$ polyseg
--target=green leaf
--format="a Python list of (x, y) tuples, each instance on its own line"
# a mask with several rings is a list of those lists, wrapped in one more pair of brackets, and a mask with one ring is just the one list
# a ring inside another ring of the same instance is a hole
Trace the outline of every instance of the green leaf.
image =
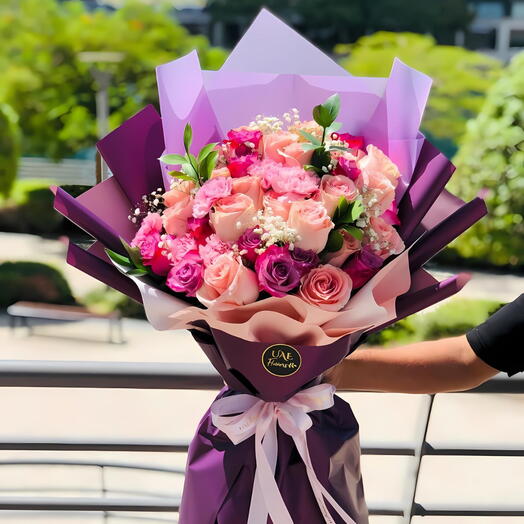
[(363, 236), (363, 231), (355, 226), (348, 224), (344, 224), (341, 228), (358, 240), (362, 240)]
[(204, 159), (199, 166), (199, 175), (201, 179), (205, 181), (208, 180), (214, 168), (215, 168), (218, 157), (218, 151), (211, 151)]
[(145, 269), (140, 269), (136, 268), (138, 269), (133, 269), (127, 272), (126, 275), (133, 276), (144, 276), (149, 274), (149, 272)]
[(136, 268), (142, 269), (146, 270), (142, 260), (140, 253), (140, 249), (137, 247), (133, 247), (128, 244), (123, 238), (120, 238), (121, 243), (128, 254), (129, 258)]
[(187, 181), (195, 181), (195, 177), (193, 176), (188, 175), (182, 172), (178, 171), (174, 170), (176, 171), (172, 171), (168, 172), (168, 175), (174, 178)]
[(325, 250), (328, 252), (335, 252), (341, 249), (343, 244), (343, 237), (339, 230), (331, 230), (329, 234), (327, 244), (326, 242)]
[(325, 128), (329, 128), (333, 124), (335, 120), (338, 115), (340, 108), (340, 98), (338, 94), (333, 94), (322, 104), (318, 105), (313, 108), (313, 117), (316, 122), (321, 126)]
[(320, 146), (321, 144), (320, 140), (310, 133), (307, 132), (303, 130), (299, 130), (299, 133), (310, 142), (315, 145)]
[(301, 146), (304, 151), (319, 149), (321, 146), (311, 143), (301, 143)]
[(339, 199), (333, 218), (333, 222), (337, 225), (344, 222), (349, 208), (349, 204), (347, 200), (343, 195)]
[(182, 172), (192, 180), (196, 182), (198, 179), (198, 173), (196, 172), (194, 166), (189, 163), (187, 163), (181, 166), (181, 168)]
[(349, 151), (349, 148), (348, 148), (344, 146), (331, 145), (329, 148), (331, 150)]
[(184, 132), (183, 139), (184, 143), (184, 147), (186, 151), (186, 153), (189, 153), (190, 148), (192, 140), (192, 128), (190, 123), (188, 122), (185, 127)]
[(197, 158), (198, 163), (200, 164), (218, 144), (218, 142), (214, 142), (216, 143), (210, 143), (204, 146), (200, 151)]
[(365, 208), (361, 200), (356, 200), (353, 204), (351, 208), (351, 222), (353, 222), (357, 220), (363, 212)]
[(334, 132), (336, 132), (342, 127), (342, 123), (340, 122), (333, 122), (326, 130), (326, 134), (330, 134)]
[(318, 174), (321, 174), (322, 172), (320, 169), (313, 165), (309, 164), (306, 164), (302, 166), (304, 170), (309, 171), (313, 171)]
[(178, 165), (187, 162), (187, 158), (182, 155), (176, 154), (168, 154), (164, 155), (159, 158), (160, 162), (161, 162), (165, 164), (173, 164)]
[(120, 266), (123, 266), (128, 268), (132, 268), (134, 267), (130, 259), (106, 247), (105, 251), (109, 258), (115, 263)]

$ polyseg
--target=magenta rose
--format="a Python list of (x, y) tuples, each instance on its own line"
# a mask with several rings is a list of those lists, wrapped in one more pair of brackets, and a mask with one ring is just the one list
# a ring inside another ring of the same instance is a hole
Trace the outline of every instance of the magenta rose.
[(171, 289), (176, 292), (184, 293), (188, 296), (195, 296), (197, 290), (201, 287), (203, 280), (203, 266), (202, 261), (196, 252), (190, 252), (185, 257), (172, 267), (167, 276), (166, 285)]
[(375, 275), (381, 267), (383, 263), (383, 259), (379, 256), (373, 253), (368, 247), (364, 247), (363, 249), (352, 256), (349, 259), (342, 268), (350, 277), (353, 283), (353, 289), (357, 289), (361, 287)]
[(254, 250), (261, 246), (261, 235), (253, 230), (256, 228), (250, 228), (245, 231), (239, 238), (237, 242), (238, 247), (241, 252), (246, 251), (241, 255), (252, 263), (254, 263), (258, 255)]
[(248, 169), (256, 162), (258, 158), (258, 154), (249, 154), (242, 156), (238, 157), (230, 161), (227, 166), (232, 178), (237, 178), (245, 176), (248, 174)]
[(258, 257), (255, 264), (255, 268), (259, 283), (259, 288), (266, 291), (273, 296), (282, 297), (299, 285), (301, 276), (299, 271), (296, 266), (295, 261), (293, 260), (287, 247), (281, 247), (273, 245)]
[(291, 257), (294, 261), (295, 265), (301, 276), (305, 275), (308, 273), (319, 264), (319, 257), (315, 251), (302, 249), (296, 246), (290, 253)]

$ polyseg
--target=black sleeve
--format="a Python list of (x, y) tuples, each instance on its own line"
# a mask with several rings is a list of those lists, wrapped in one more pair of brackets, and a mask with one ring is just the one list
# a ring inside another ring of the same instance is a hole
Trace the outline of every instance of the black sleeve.
[(479, 358), (492, 367), (506, 373), (511, 376), (524, 370), (524, 293), (514, 301), (504, 306), (491, 316), (482, 324), (474, 328), (465, 335), (471, 347)]

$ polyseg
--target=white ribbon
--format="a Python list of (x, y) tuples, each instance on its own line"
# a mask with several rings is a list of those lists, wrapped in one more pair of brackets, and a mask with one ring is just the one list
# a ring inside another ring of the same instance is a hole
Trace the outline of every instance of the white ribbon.
[(212, 404), (211, 411), (213, 424), (228, 436), (235, 445), (255, 435), (255, 447), (256, 469), (250, 508), (247, 524), (266, 524), (268, 515), (274, 524), (294, 524), (277, 486), (275, 474), (278, 453), (277, 432), (277, 422), (285, 433), (291, 436), (303, 461), (311, 487), (326, 524), (336, 524), (325, 503), (326, 499), (340, 517), (348, 524), (356, 524), (354, 520), (341, 508), (317, 478), (313, 468), (307, 445), (306, 431), (313, 425), (308, 412), (327, 409), (333, 406), (335, 388), (330, 384), (320, 384), (301, 391), (285, 402), (267, 402), (248, 394), (233, 395), (219, 399)]

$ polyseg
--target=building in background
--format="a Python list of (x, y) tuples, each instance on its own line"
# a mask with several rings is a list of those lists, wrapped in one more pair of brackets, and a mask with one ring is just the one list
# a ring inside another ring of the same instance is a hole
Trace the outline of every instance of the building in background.
[(480, 51), (499, 59), (504, 62), (508, 62), (513, 56), (524, 49), (524, 0), (478, 0), (471, 3), (471, 9), (475, 12), (475, 17), (466, 32), (458, 32), (456, 44)]

